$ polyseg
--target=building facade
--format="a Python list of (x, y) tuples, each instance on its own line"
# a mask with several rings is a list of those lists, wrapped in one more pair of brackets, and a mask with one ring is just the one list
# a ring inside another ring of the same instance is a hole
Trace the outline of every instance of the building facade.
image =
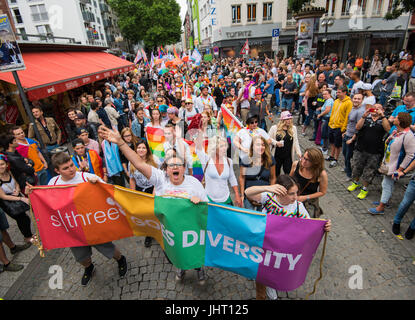
[[(188, 0), (189, 9), (193, 14), (194, 37), (198, 39), (196, 46), (202, 51), (214, 47), (219, 47), (220, 56), (239, 56), (242, 48), (248, 38), (251, 56), (266, 56), (271, 57), (274, 53), (272, 49), (272, 29), (280, 28), (279, 49), (283, 50), (286, 57), (294, 54), (294, 48), (296, 21), (288, 6), (288, 0), (225, 0)], [(392, 7), (394, 0), (314, 0), (313, 6), (326, 8), (326, 15), (334, 19), (334, 24), (326, 28), (319, 23), (318, 38), (318, 48), (317, 55), (322, 54), (325, 42), (327, 55), (332, 53), (344, 58), (348, 51), (362, 56), (371, 55), (377, 48), (383, 53), (397, 52), (403, 48), (413, 46), (415, 24), (409, 15), (405, 14), (395, 20), (387, 21), (382, 18)]]
[(90, 45), (104, 46), (116, 51), (125, 50), (125, 43), (124, 43), (117, 25), (117, 19), (108, 5), (105, 0), (1, 0), (7, 1), (13, 18), (18, 38), (24, 41), (50, 41), (76, 43)]

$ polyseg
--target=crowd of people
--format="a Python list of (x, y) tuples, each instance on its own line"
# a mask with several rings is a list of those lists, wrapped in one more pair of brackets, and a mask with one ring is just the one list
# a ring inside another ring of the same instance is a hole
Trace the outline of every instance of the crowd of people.
[[(51, 159), (49, 162), (35, 137), (34, 124), (30, 124), (27, 133), (20, 127), (13, 127), (8, 135), (0, 137), (0, 215), (1, 243), (5, 243), (12, 254), (28, 247), (33, 240), (27, 209), (27, 194), (33, 185), (53, 185), (79, 183), (86, 181), (109, 183), (156, 195), (181, 195), (196, 203), (210, 201), (287, 217), (318, 218), (324, 213), (319, 201), (328, 191), (328, 178), (325, 161), (331, 169), (338, 165), (340, 154), (344, 157), (344, 173), (350, 182), (349, 191), (359, 190), (357, 199), (366, 199), (373, 178), (378, 174), (383, 174), (381, 199), (368, 211), (374, 215), (384, 214), (396, 182), (415, 168), (415, 70), (411, 54), (405, 53), (384, 60), (376, 50), (371, 60), (349, 54), (343, 63), (334, 56), (328, 56), (321, 60), (308, 61), (290, 58), (261, 59), (226, 58), (198, 64), (187, 62), (163, 74), (141, 62), (135, 71), (112, 78), (92, 94), (88, 92), (79, 97), (79, 103), (66, 111), (65, 129), (71, 155), (55, 151), (62, 141), (62, 131), (53, 118), (44, 116), (41, 105), (32, 105), (32, 111), (37, 129)], [(88, 285), (94, 270), (90, 247), (71, 248), (76, 260), (85, 267), (81, 285)], [(415, 183), (412, 177), (394, 220), (392, 230), (398, 236), (402, 219), (415, 197)], [(127, 272), (126, 259), (112, 243), (95, 246), (104, 256), (118, 260), (120, 277)], [(26, 241), (26, 245), (15, 245), (8, 235), (6, 215), (15, 219)], [(226, 126), (222, 106), (241, 122), (242, 128), (233, 136)], [(203, 181), (195, 177), (189, 141), (195, 144), (195, 151), (202, 165), (204, 176)], [(150, 148), (148, 138), (156, 132), (164, 138), (162, 157)], [(20, 271), (21, 266), (11, 263), (0, 244), (0, 258), (6, 271)], [(257, 299), (276, 298), (276, 293), (257, 282)], [(299, 140), (300, 133), (314, 143), (313, 147), (301, 150)], [(412, 239), (415, 233), (415, 217), (405, 233), (406, 239)], [(199, 282), (204, 283), (207, 275), (201, 267), (197, 270)], [(176, 278), (179, 282), (185, 275), (185, 270), (177, 270)], [(150, 247), (153, 239), (146, 237), (145, 246)], [(325, 229), (329, 231), (332, 223), (328, 220)], [(396, 107), (391, 103), (393, 99), (398, 102)]]

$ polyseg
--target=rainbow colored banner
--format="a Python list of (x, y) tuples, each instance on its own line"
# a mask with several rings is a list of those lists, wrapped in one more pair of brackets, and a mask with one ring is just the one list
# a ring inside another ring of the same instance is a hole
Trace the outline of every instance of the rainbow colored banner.
[(238, 131), (243, 128), (243, 126), (241, 122), (234, 116), (226, 106), (222, 105), (221, 108), (222, 115), (224, 124), (227, 134), (231, 139), (232, 142), (234, 138)]
[(163, 143), (165, 142), (164, 131), (163, 129), (150, 127), (148, 126), (146, 129), (146, 134), (149, 147), (153, 155), (157, 156), (162, 162), (166, 154), (165, 153)]
[(197, 178), (200, 181), (202, 181), (204, 176), (203, 168), (200, 160), (196, 153), (195, 148), (195, 143), (191, 141), (184, 139), (187, 144), (189, 145), (191, 154), (192, 155), (193, 169), (193, 177)]
[(43, 247), (48, 250), (68, 247), (94, 245), (133, 236), (150, 236), (156, 239), (176, 267), (187, 270), (204, 266), (216, 267), (236, 273), (282, 291), (290, 291), (296, 289), (304, 282), (311, 262), (324, 233), (325, 220), (290, 218), (263, 214), (255, 211), (211, 203), (192, 204), (188, 199), (156, 197), (151, 195), (112, 185), (84, 183), (78, 185), (35, 188), (30, 198)]

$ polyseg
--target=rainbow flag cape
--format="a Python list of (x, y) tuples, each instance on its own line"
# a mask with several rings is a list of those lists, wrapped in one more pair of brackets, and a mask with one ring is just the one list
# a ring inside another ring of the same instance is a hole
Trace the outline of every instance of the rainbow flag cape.
[(187, 144), (189, 145), (193, 163), (193, 177), (197, 178), (200, 182), (201, 180), (202, 182), (204, 175), (202, 164), (196, 153), (195, 149), (195, 145), (194, 142), (184, 139)]
[(146, 127), (146, 134), (149, 147), (153, 155), (157, 156), (160, 160), (161, 161), (163, 161), (165, 155), (163, 143), (165, 142), (164, 132), (163, 129), (150, 127)]
[(224, 125), (227, 133), (227, 135), (233, 142), (233, 139), (236, 134), (243, 126), (241, 122), (234, 116), (226, 106), (222, 105), (221, 108)]

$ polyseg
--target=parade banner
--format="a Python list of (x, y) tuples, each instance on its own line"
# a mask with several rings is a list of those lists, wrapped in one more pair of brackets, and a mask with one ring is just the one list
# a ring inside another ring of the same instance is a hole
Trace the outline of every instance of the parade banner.
[(314, 254), (322, 238), (326, 221), (322, 220), (289, 218), (272, 215), (266, 215), (256, 211), (211, 203), (200, 203), (196, 205), (185, 199), (159, 197), (116, 186), (99, 183), (84, 183), (79, 185), (46, 187), (37, 187), (30, 196), (32, 206), (43, 247), (48, 250), (58, 248), (92, 245), (134, 236), (149, 236), (155, 238), (175, 267), (186, 270), (206, 266), (215, 267), (239, 274), (281, 291), (291, 291), (301, 286), (305, 279)]

